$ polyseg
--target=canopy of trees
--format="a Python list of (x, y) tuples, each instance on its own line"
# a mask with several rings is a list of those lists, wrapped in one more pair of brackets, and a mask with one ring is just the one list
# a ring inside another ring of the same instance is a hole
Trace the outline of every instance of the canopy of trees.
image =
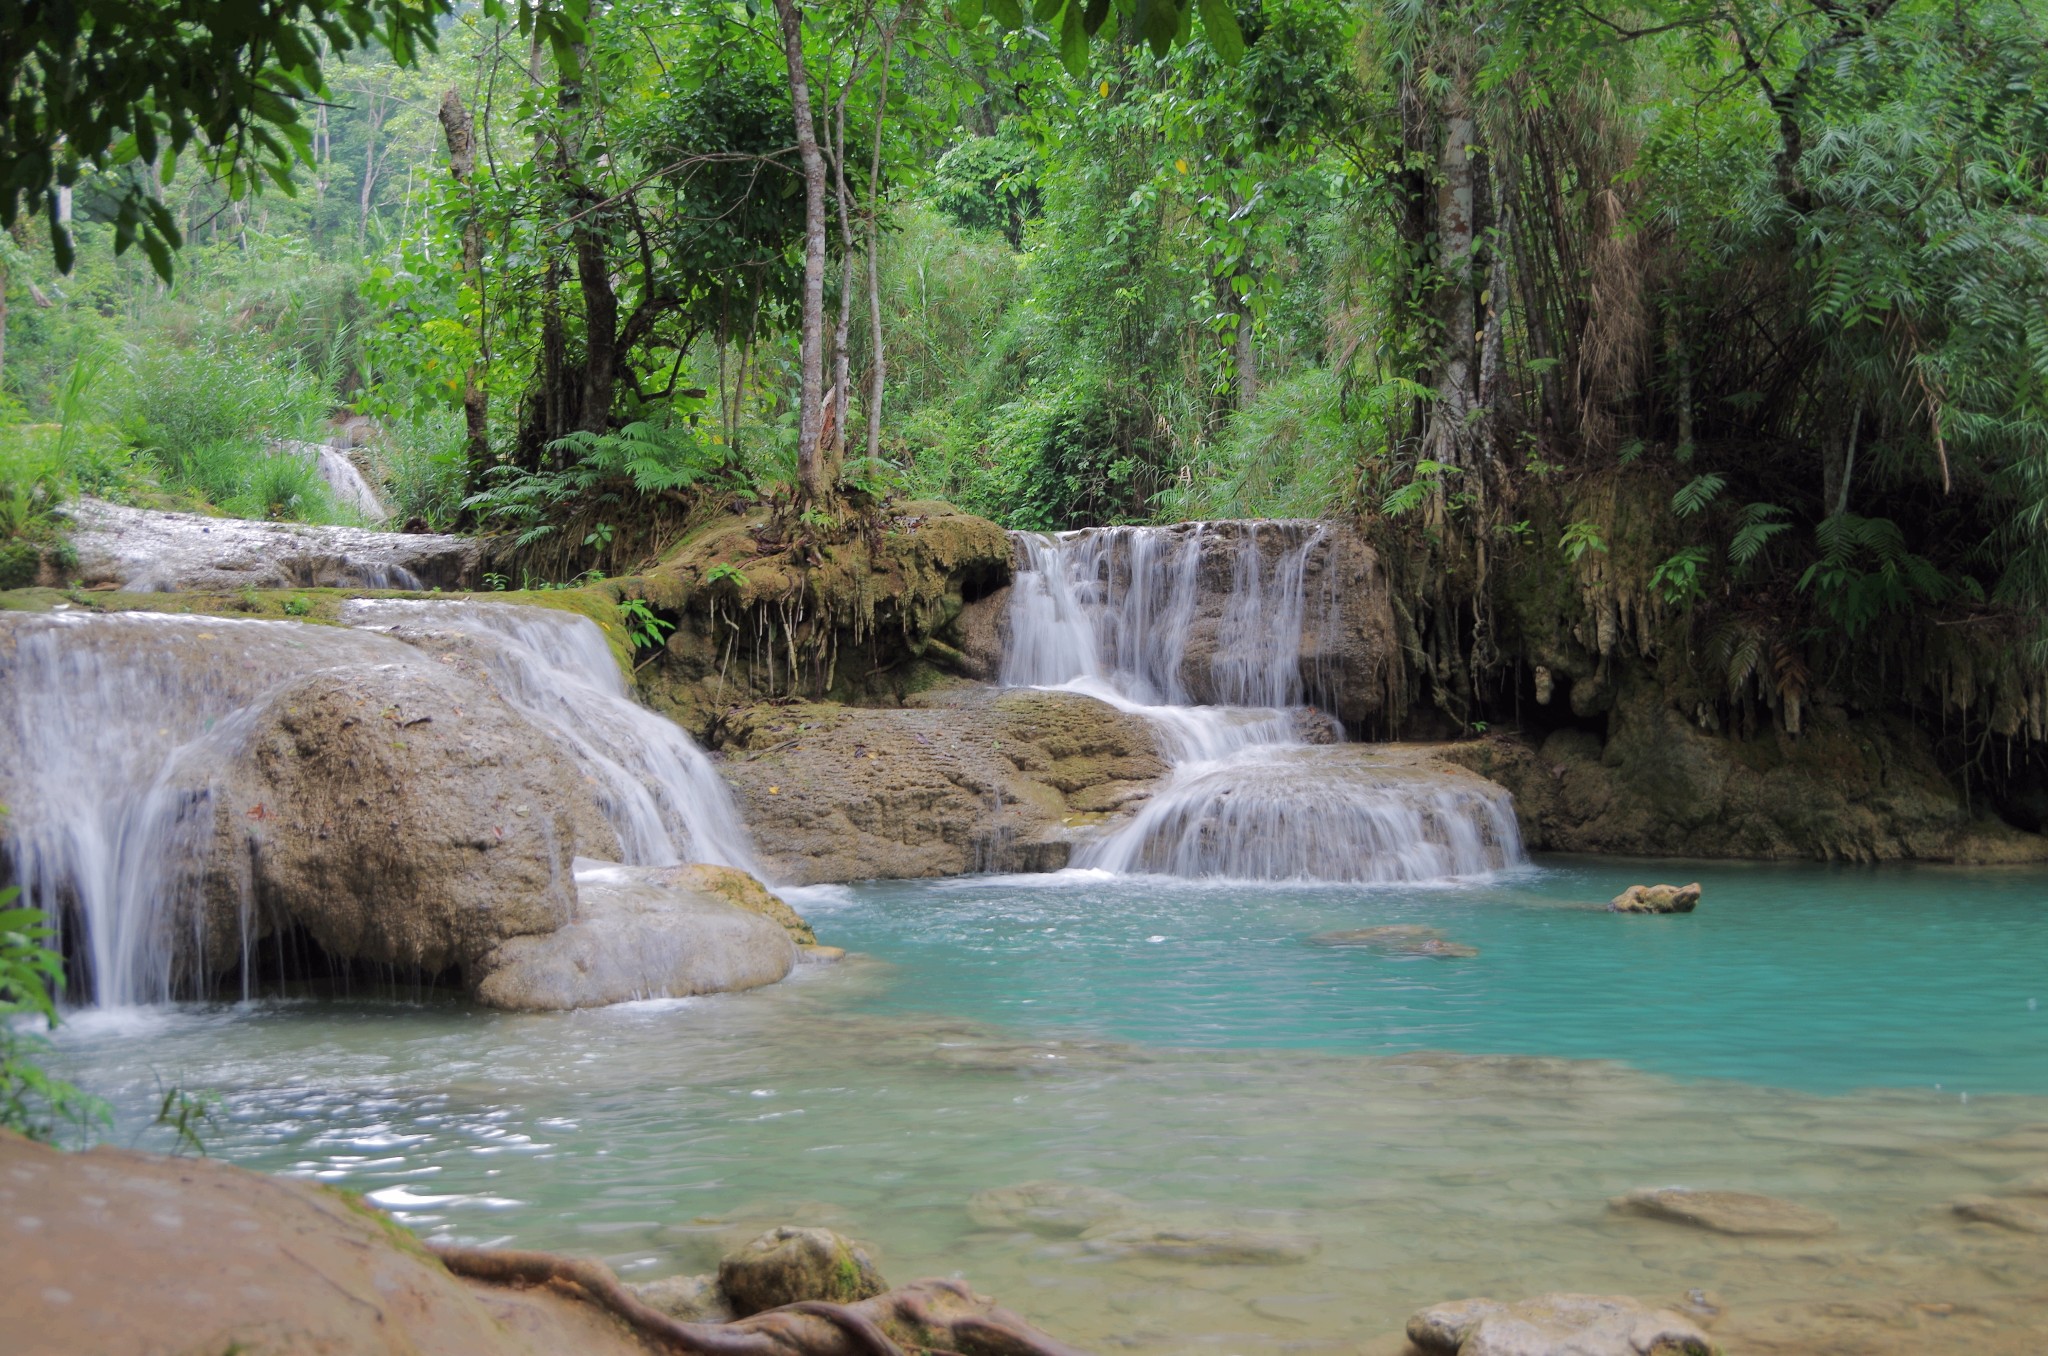
[(1228, 515), (1355, 513), (1380, 537), (1402, 582), (1415, 662), (1442, 708), (1466, 720), (1509, 691), (1534, 594), (1554, 577), (1630, 626), (1640, 650), (1688, 655), (1722, 719), (1797, 725), (1804, 702), (1862, 692), (1952, 717), (1959, 764), (2044, 733), (2048, 707), (2048, 16), (2025, 0), (1314, 0), (774, 1), (199, 4), (115, 0), (78, 6), (0, 4), (7, 235), (0, 395), (17, 430), (10, 494), (181, 495), (258, 512), (320, 512), (315, 488), (255, 484), (245, 450), (352, 412), (379, 420), (381, 473), (405, 520), (519, 532), (543, 573), (630, 569), (654, 544), (642, 523), (762, 498), (818, 523), (894, 494), (941, 495), (1020, 528)]

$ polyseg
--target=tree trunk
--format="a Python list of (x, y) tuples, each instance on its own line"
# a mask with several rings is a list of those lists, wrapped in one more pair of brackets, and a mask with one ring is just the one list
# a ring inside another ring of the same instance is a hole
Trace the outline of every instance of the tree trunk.
[(833, 342), (833, 391), (836, 395), (839, 416), (833, 423), (828, 449), (842, 465), (846, 428), (851, 409), (849, 344), (853, 286), (852, 221), (849, 189), (845, 175), (846, 136), (845, 99), (843, 94), (836, 107), (836, 132), (831, 156), (842, 242), (841, 292)]
[(1258, 354), (1256, 343), (1254, 318), (1249, 306), (1233, 289), (1233, 305), (1237, 320), (1234, 339), (1234, 359), (1236, 392), (1235, 403), (1238, 412), (1249, 408), (1254, 401), (1258, 390)]
[(1440, 327), (1440, 349), (1431, 383), (1438, 394), (1430, 413), (1425, 440), (1426, 455), (1447, 465), (1466, 466), (1474, 439), (1473, 414), (1478, 407), (1477, 377), (1479, 336), (1474, 268), (1477, 239), (1477, 173), (1471, 153), (1478, 133), (1470, 101), (1470, 75), (1460, 62), (1453, 68), (1442, 108), (1434, 218), (1440, 291), (1435, 308)]
[(886, 367), (879, 281), (879, 232), (878, 215), (883, 127), (886, 116), (893, 42), (898, 27), (910, 9), (909, 0), (905, 0), (885, 30), (871, 144), (870, 187), (866, 216), (866, 267), (871, 346), (868, 397), (866, 403), (866, 432), (865, 455), (871, 459), (880, 457), (882, 412), (885, 389)]
[[(451, 87), (444, 95), (438, 112), (450, 152), (451, 174), (470, 199), (462, 233), (463, 269), (476, 285), (479, 315), (477, 333), (479, 363), (488, 363), (481, 231), (474, 188), (475, 149), (474, 122), (456, 90)], [(472, 480), (480, 476), (490, 461), (488, 430), (488, 396), (479, 377), (477, 362), (464, 369), (462, 397), (466, 434), (466, 460)]]
[(795, 0), (774, 0), (782, 32), (796, 137), (806, 191), (805, 265), (801, 317), (800, 364), (801, 370), (799, 468), (801, 497), (809, 503), (828, 500), (834, 479), (828, 451), (821, 446), (824, 382), (824, 281), (826, 262), (826, 170), (813, 122), (810, 85), (803, 55), (803, 12)]

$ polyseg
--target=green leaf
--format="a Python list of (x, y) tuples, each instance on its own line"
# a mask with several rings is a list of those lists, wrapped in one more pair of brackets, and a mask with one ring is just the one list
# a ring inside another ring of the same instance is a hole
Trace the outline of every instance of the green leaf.
[(1069, 74), (1078, 80), (1084, 78), (1088, 69), (1089, 36), (1084, 26), (1083, 14), (1078, 0), (1067, 0), (1060, 36), (1060, 53), (1062, 62)]
[(1226, 63), (1234, 65), (1241, 61), (1246, 51), (1246, 45), (1232, 4), (1227, 0), (1198, 0), (1205, 36), (1209, 44)]
[(1022, 27), (1024, 23), (1024, 15), (1018, 0), (986, 0), (988, 11), (995, 21), (1004, 28), (1014, 30)]

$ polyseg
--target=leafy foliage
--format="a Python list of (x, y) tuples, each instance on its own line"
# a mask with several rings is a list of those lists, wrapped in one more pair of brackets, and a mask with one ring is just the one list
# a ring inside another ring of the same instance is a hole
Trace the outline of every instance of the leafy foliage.
[(110, 1113), (103, 1103), (44, 1070), (37, 1057), (47, 1048), (47, 1040), (24, 1025), (24, 1019), (40, 1021), (52, 1029), (60, 1021), (55, 999), (63, 984), (63, 960), (48, 944), (56, 935), (38, 909), (11, 906), (18, 896), (17, 888), (0, 889), (0, 1126), (36, 1139), (50, 1140), (68, 1132), (87, 1134), (94, 1125), (110, 1123)]

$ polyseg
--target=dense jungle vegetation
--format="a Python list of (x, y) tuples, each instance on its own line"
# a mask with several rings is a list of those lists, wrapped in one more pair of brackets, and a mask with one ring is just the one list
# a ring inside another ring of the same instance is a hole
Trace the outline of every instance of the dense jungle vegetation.
[[(1902, 707), (1943, 731), (1952, 767), (2002, 777), (2029, 760), (2048, 718), (2048, 14), (2025, 0), (1186, 0), (519, 3), (272, 4), (248, 33), (169, 0), (97, 0), (84, 27), (21, 37), (8, 52), (7, 235), (0, 242), (0, 522), (9, 584), (63, 564), (53, 506), (79, 493), (259, 517), (342, 518), (307, 460), (277, 450), (349, 427), (399, 526), (514, 533), (534, 580), (632, 572), (691, 520), (751, 501), (782, 505), (818, 529), (887, 497), (944, 498), (1018, 528), (1217, 516), (1356, 514), (1382, 544), (1400, 599), (1414, 701), (1461, 728), (1506, 708), (1557, 646), (1649, 664), (1717, 727), (1793, 731), (1814, 701)], [(105, 26), (145, 15), (193, 46), (191, 81), (110, 86), (91, 137), (43, 138), (64, 108), (37, 85), (81, 52), (123, 71)], [(240, 100), (195, 96), (211, 72)]]

